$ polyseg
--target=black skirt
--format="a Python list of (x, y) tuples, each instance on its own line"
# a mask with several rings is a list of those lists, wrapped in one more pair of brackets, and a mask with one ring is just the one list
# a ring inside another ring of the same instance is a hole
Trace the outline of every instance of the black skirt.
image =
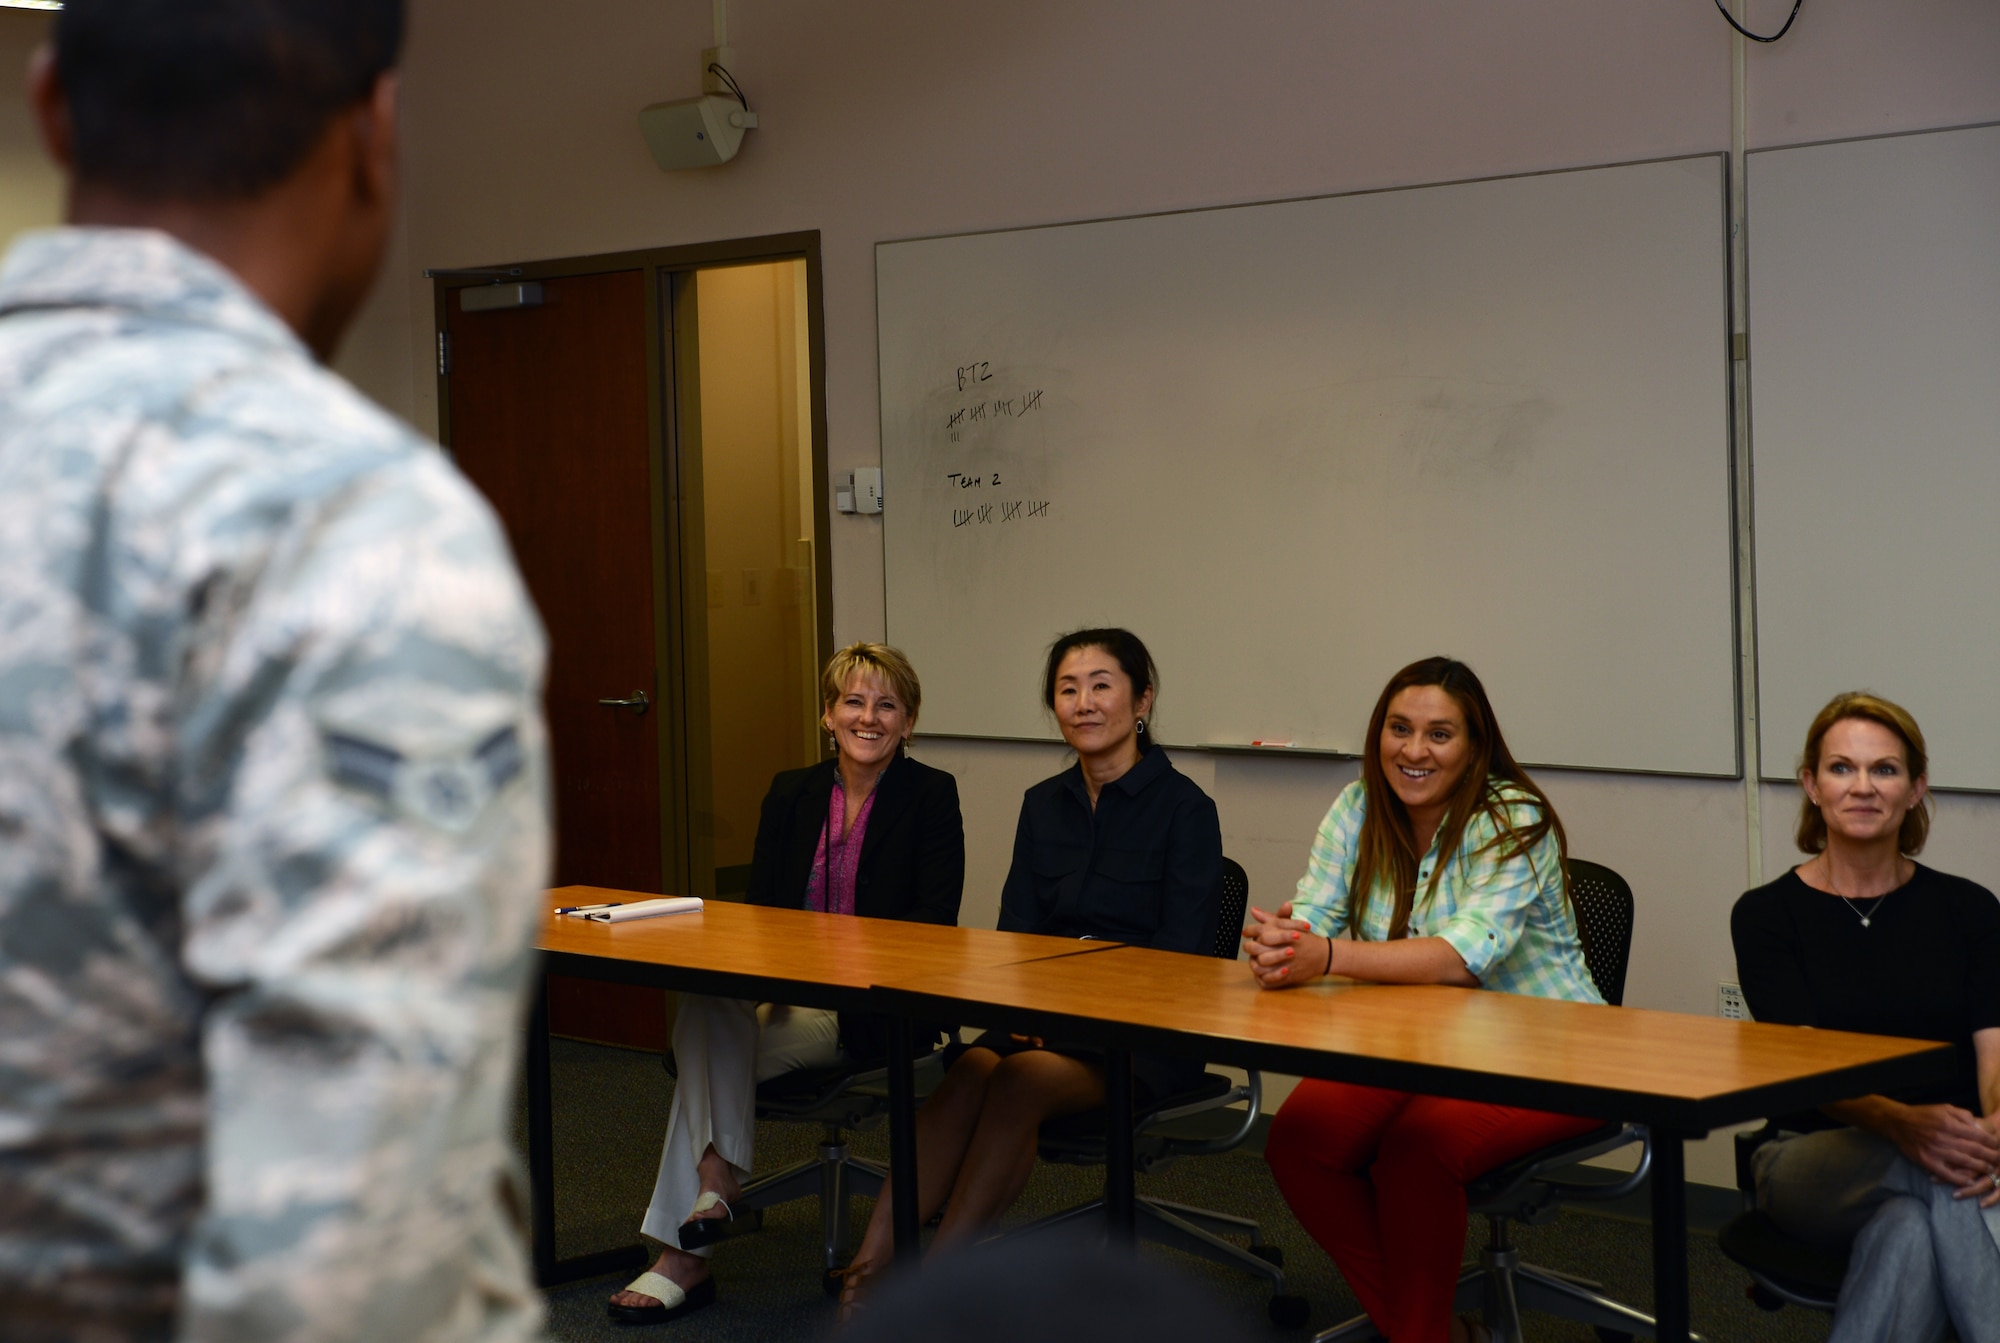
[[(1167, 1058), (1145, 1054), (1132, 1054), (1131, 1061), (1134, 1089), (1133, 1100), (1135, 1112), (1140, 1112), (1173, 1096), (1199, 1087), (1206, 1067), (1198, 1061), (1181, 1058)], [(973, 1044), (952, 1043), (944, 1050), (944, 1064), (948, 1070), (968, 1050), (978, 1048), (990, 1050), (1003, 1058), (1039, 1048), (1103, 1068), (1105, 1051), (1102, 1047), (1049, 1039), (1041, 1047), (999, 1031), (989, 1031)]]

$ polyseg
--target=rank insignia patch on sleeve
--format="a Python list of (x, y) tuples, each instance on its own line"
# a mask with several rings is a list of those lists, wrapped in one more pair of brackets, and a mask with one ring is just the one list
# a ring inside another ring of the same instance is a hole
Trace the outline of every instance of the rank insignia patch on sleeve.
[(403, 698), (388, 712), (381, 697), (370, 695), (368, 704), (351, 699), (325, 707), (319, 715), (328, 773), (337, 782), (439, 829), (458, 834), (473, 826), (493, 798), (523, 773), (524, 761), (519, 729), (513, 720), (494, 727), (495, 709), (511, 712), (512, 704), (469, 705), (462, 697), (438, 706), (440, 713), (426, 716), (411, 698)]

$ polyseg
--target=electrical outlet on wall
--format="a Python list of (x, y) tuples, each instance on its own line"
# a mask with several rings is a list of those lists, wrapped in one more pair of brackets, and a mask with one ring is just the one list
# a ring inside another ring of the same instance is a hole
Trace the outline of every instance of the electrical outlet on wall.
[(1717, 999), (1717, 1015), (1725, 1019), (1747, 1021), (1752, 1019), (1740, 985), (1733, 982), (1723, 981), (1718, 984)]

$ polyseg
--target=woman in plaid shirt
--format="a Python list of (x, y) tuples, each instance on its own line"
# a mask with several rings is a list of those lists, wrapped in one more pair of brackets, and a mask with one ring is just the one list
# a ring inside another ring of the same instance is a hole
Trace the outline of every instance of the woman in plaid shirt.
[[(1328, 975), (1388, 983), (1440, 983), (1588, 1002), (1602, 1002), (1590, 978), (1566, 887), (1564, 832), (1551, 804), (1508, 751), (1484, 689), (1470, 668), (1448, 658), (1430, 658), (1405, 667), (1386, 686), (1371, 716), (1361, 779), (1344, 789), (1321, 824), (1295, 898), (1272, 913), (1256, 908), (1245, 936), (1253, 972), (1265, 988), (1286, 988)], [(1300, 1084), (1274, 1118), (1265, 1151), (1280, 1188), (1303, 1225), (1330, 1254), (1380, 1332), (1402, 1343), (1476, 1339), (1484, 1328), (1452, 1316), (1452, 1304), (1467, 1223), (1466, 1183), (1502, 1163), (1595, 1126), (1594, 1120), (1310, 1079)]]

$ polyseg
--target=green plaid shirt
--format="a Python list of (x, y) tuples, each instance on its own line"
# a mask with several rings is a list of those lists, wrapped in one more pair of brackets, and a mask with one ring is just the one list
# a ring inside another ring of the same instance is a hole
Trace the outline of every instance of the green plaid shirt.
[[(1426, 892), (1441, 857), (1436, 836), (1421, 862), (1408, 935), (1440, 937), (1454, 948), (1484, 988), (1526, 995), (1601, 1003), (1584, 961), (1574, 916), (1564, 896), (1557, 843), (1552, 833), (1527, 853), (1500, 860), (1508, 845), (1492, 846), (1500, 826), (1483, 810), (1468, 823), (1458, 849), (1447, 858), (1433, 897)], [(1317, 831), (1306, 872), (1293, 898), (1293, 913), (1322, 935), (1339, 937), (1349, 930), (1350, 886), (1366, 805), (1365, 785), (1357, 780), (1341, 792)], [(1394, 908), (1394, 893), (1385, 875), (1378, 878), (1359, 933), (1361, 940), (1386, 941)], [(1539, 804), (1530, 796), (1497, 779), (1491, 782), (1515, 827), (1531, 826), (1539, 817)]]

